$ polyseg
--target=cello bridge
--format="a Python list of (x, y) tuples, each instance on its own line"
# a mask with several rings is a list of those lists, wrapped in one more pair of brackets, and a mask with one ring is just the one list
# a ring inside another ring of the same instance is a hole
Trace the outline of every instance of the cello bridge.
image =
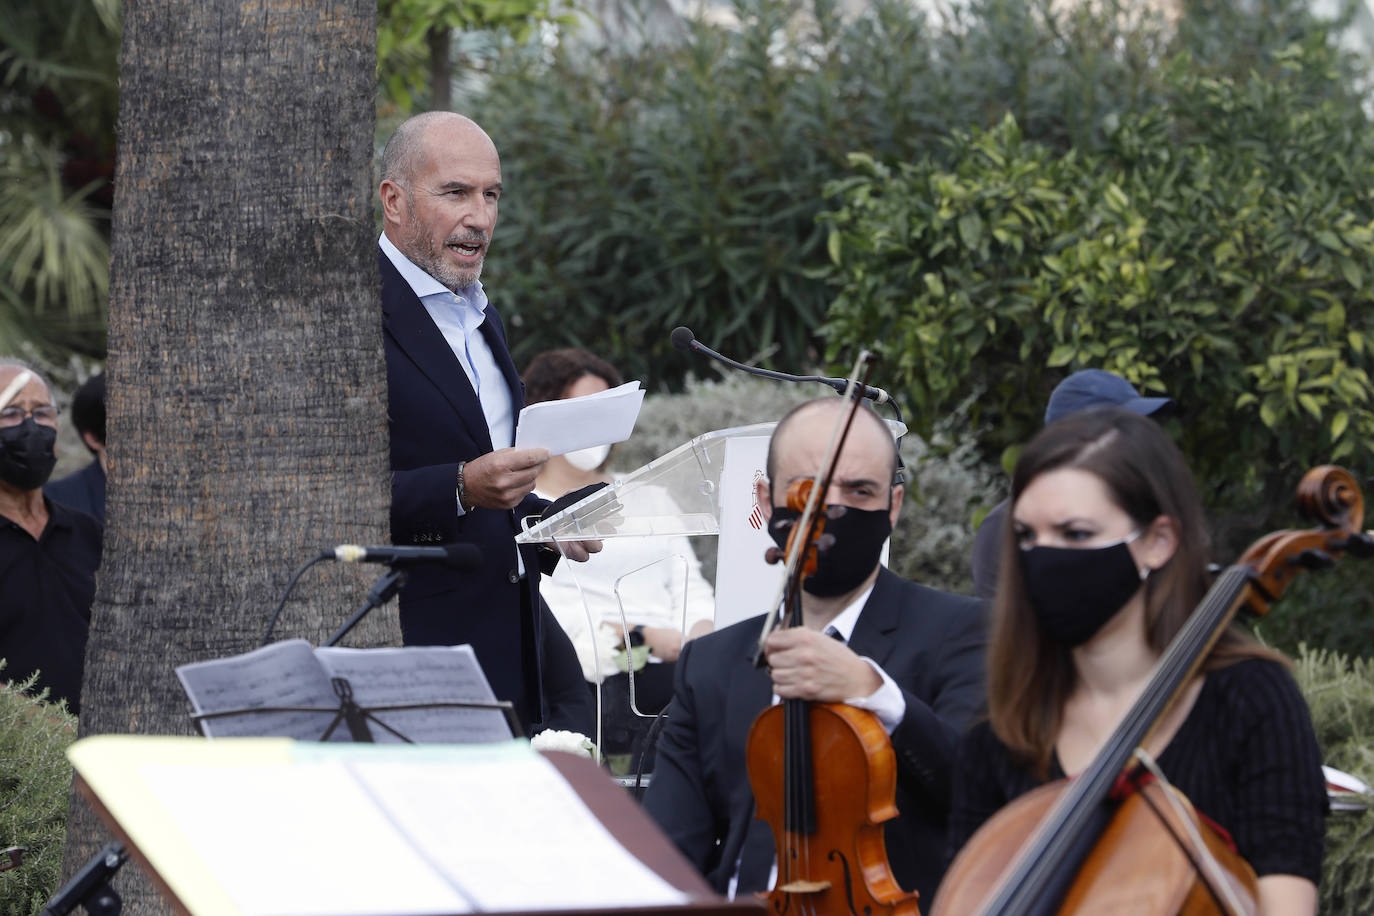
[(827, 881), (795, 880), (777, 887), (776, 890), (791, 894), (809, 894), (818, 893), (827, 890), (831, 887), (831, 882)]

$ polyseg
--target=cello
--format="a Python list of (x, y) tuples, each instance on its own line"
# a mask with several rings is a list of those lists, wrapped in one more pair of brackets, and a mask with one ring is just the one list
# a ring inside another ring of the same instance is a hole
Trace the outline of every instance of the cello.
[[(840, 703), (824, 703), (788, 698), (762, 712), (751, 727), (746, 748), (747, 766), (758, 817), (768, 822), (773, 832), (778, 869), (777, 885), (763, 896), (772, 914), (919, 916), (916, 893), (904, 892), (892, 875), (885, 849), (882, 823), (895, 817), (896, 758), (886, 731), (873, 713)], [(789, 533), (786, 552), (787, 571), (782, 598), (765, 624), (755, 661), (762, 661), (763, 642), (785, 615), (789, 626), (802, 626), (801, 581), (816, 571), (818, 552), (826, 548), (825, 520), (845, 507), (823, 507), (820, 501), (829, 488), (834, 465), (859, 405), (857, 399), (835, 428), (821, 468), (814, 479), (796, 481), (789, 487), (786, 505), (802, 514)], [(869, 354), (860, 354), (845, 395), (852, 398), (857, 373)], [(768, 561), (777, 563), (781, 554), (772, 547)]]
[[(1254, 872), (1167, 782), (1142, 747), (1193, 678), (1214, 645), (1241, 607), (1262, 616), (1303, 570), (1324, 568), (1343, 555), (1374, 556), (1374, 537), (1363, 531), (1364, 499), (1352, 474), (1327, 465), (1308, 471), (1298, 487), (1298, 504), (1305, 515), (1320, 522), (1315, 529), (1273, 532), (1254, 543), (1236, 564), (1224, 570), (1155, 664), (1144, 690), (1090, 765), (1074, 779), (1048, 784), (1013, 801), (981, 827), (955, 859), (936, 898), (932, 916), (1109, 912), (1129, 902), (1138, 913), (1243, 914), (1257, 910)], [(1138, 780), (1136, 760), (1156, 778)]]

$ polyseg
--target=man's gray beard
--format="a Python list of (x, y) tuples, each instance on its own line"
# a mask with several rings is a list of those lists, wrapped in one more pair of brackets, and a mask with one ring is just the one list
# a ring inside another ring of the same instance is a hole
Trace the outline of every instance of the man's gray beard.
[(407, 244), (400, 250), (405, 256), (452, 292), (459, 293), (464, 289), (476, 283), (480, 277), (483, 263), (479, 262), (474, 270), (464, 271), (456, 268), (439, 254), (430, 238), (416, 218), (412, 207), (410, 210), (409, 236), (403, 241)]

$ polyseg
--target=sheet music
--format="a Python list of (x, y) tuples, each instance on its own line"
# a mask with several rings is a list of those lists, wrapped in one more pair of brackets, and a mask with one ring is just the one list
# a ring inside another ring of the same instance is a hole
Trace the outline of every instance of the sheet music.
[[(314, 648), (302, 638), (280, 642), (240, 655), (180, 666), (176, 672), (197, 714), (235, 709), (259, 709), (284, 706), (319, 706), (323, 712), (263, 712), (201, 720), (206, 737), (288, 737), (317, 742), (336, 716), (340, 703), (329, 678), (336, 676), (349, 680), (355, 704), (363, 708), (448, 701), (492, 702), (496, 700), (470, 646), (385, 648), (381, 649)], [(508, 722), (500, 710), (441, 708), (375, 712), (375, 717), (414, 742), (474, 742), (503, 741), (512, 737)], [(366, 723), (376, 743), (400, 743), (402, 739), (375, 722)], [(329, 741), (350, 742), (348, 727), (340, 721)]]
[(148, 763), (140, 768), (141, 777), (172, 816), (185, 838), (211, 867), (224, 892), (244, 916), (287, 916), (397, 913), (418, 914), (471, 912), (471, 902), (419, 857), (404, 835), (397, 831), (382, 812), (369, 805), (347, 803), (359, 793), (354, 777), (338, 762), (317, 761), (308, 766), (189, 767)]
[[(305, 639), (281, 641), (241, 655), (179, 666), (175, 671), (197, 714), (240, 708), (258, 708), (278, 706), (318, 706), (336, 710), (339, 703), (324, 669), (315, 658), (314, 650)], [(208, 737), (278, 736), (318, 740), (335, 714), (331, 711), (320, 713), (286, 712), (264, 712), (201, 721), (204, 734)], [(348, 730), (340, 725), (330, 740), (349, 741)]]
[[(354, 700), (363, 708), (414, 703), (455, 701), (466, 702), (493, 702), (497, 701), (470, 646), (444, 646), (364, 649), (329, 647), (315, 650), (315, 657), (331, 675), (347, 678), (353, 687)], [(375, 712), (375, 717), (415, 742), (477, 742), (502, 741), (512, 738), (510, 727), (502, 711), (483, 709), (438, 708), (434, 709)], [(401, 739), (373, 723), (368, 723), (376, 743), (397, 743)]]
[(541, 402), (527, 406), (521, 410), (516, 429), (515, 448), (547, 448), (554, 456), (571, 451), (624, 441), (631, 435), (645, 394), (636, 380), (611, 389), (591, 395)]
[(618, 843), (557, 771), (539, 755), (502, 753), (480, 756), (467, 749), (463, 761), (405, 761), (394, 756), (383, 759), (351, 758), (347, 766), (367, 792), (436, 871), (448, 877), (482, 911), (671, 906), (688, 900)]
[(614, 839), (557, 770), (523, 741), (462, 745), (387, 746), (293, 742), (283, 739), (207, 740), (140, 735), (100, 735), (78, 740), (67, 752), (79, 776), (186, 910), (200, 916), (337, 916), (622, 907), (627, 916), (649, 907), (692, 902), (648, 869)]

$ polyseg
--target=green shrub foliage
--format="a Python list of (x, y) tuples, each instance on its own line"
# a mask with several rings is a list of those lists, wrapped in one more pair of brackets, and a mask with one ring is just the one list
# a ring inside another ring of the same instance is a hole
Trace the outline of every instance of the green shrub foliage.
[[(1309, 705), (1325, 763), (1357, 776), (1368, 785), (1374, 785), (1374, 661), (1348, 658), (1344, 655), (1302, 647), (1294, 673)], [(1334, 812), (1327, 819), (1326, 848), (1318, 911), (1326, 916), (1364, 916), (1374, 904), (1374, 811), (1357, 814)], [(1374, 805), (1374, 795), (1364, 800)]]
[(62, 861), (68, 800), (72, 771), (64, 753), (76, 736), (76, 718), (60, 707), (22, 692), (30, 683), (11, 687), (0, 682), (0, 848), (19, 846), (26, 848), (21, 866), (0, 873), (0, 914), (38, 913), (58, 887)]
[(973, 417), (991, 454), (1021, 443), (1038, 428), (1049, 391), (1066, 373), (1086, 366), (1112, 369), (1148, 392), (1169, 392), (1181, 406), (1173, 427), (1215, 506), (1234, 510), (1220, 519), (1224, 551), (1239, 549), (1290, 500), (1304, 469), (1328, 461), (1362, 461), (1374, 437), (1370, 346), (1374, 325), (1369, 279), (1374, 275), (1374, 139), (1356, 99), (1334, 89), (1340, 61), (1318, 36), (1271, 55), (1276, 76), (1209, 77), (1185, 54), (1175, 59), (1166, 77), (1166, 101), (1107, 121), (1106, 143), (1100, 150), (1061, 152), (1028, 140), (1011, 116), (989, 130), (956, 131), (940, 155), (893, 166), (865, 154), (850, 157), (855, 174), (830, 186), (837, 206), (825, 216), (833, 279), (839, 290), (826, 327), (834, 354), (857, 341), (873, 341), (897, 368), (920, 428), (974, 393)]
[(1101, 118), (1109, 111), (1133, 110), (1153, 99), (1157, 82), (1150, 69), (1164, 42), (1153, 20), (1126, 17), (1112, 1), (1055, 21), (1023, 1), (980, 0), (945, 21), (930, 20), (902, 0), (879, 0), (857, 17), (843, 18), (830, 0), (736, 0), (737, 29), (694, 22), (674, 44), (631, 41), (590, 54), (575, 46), (513, 53), (492, 65), (490, 88), (469, 108), (501, 148), (506, 189), (501, 225), (488, 270), (493, 297), (512, 325), (517, 363), (550, 346), (583, 345), (613, 359), (631, 376), (680, 384), (691, 363), (669, 349), (667, 334), (676, 324), (691, 326), (706, 343), (740, 358), (758, 354), (796, 372), (819, 361), (825, 346), (817, 331), (834, 293), (815, 274), (826, 263), (826, 231), (816, 223), (826, 182), (844, 173), (847, 154), (860, 149), (882, 159), (911, 159), (934, 150), (952, 127), (996, 123), (1009, 107), (1048, 144), (1102, 143)]

